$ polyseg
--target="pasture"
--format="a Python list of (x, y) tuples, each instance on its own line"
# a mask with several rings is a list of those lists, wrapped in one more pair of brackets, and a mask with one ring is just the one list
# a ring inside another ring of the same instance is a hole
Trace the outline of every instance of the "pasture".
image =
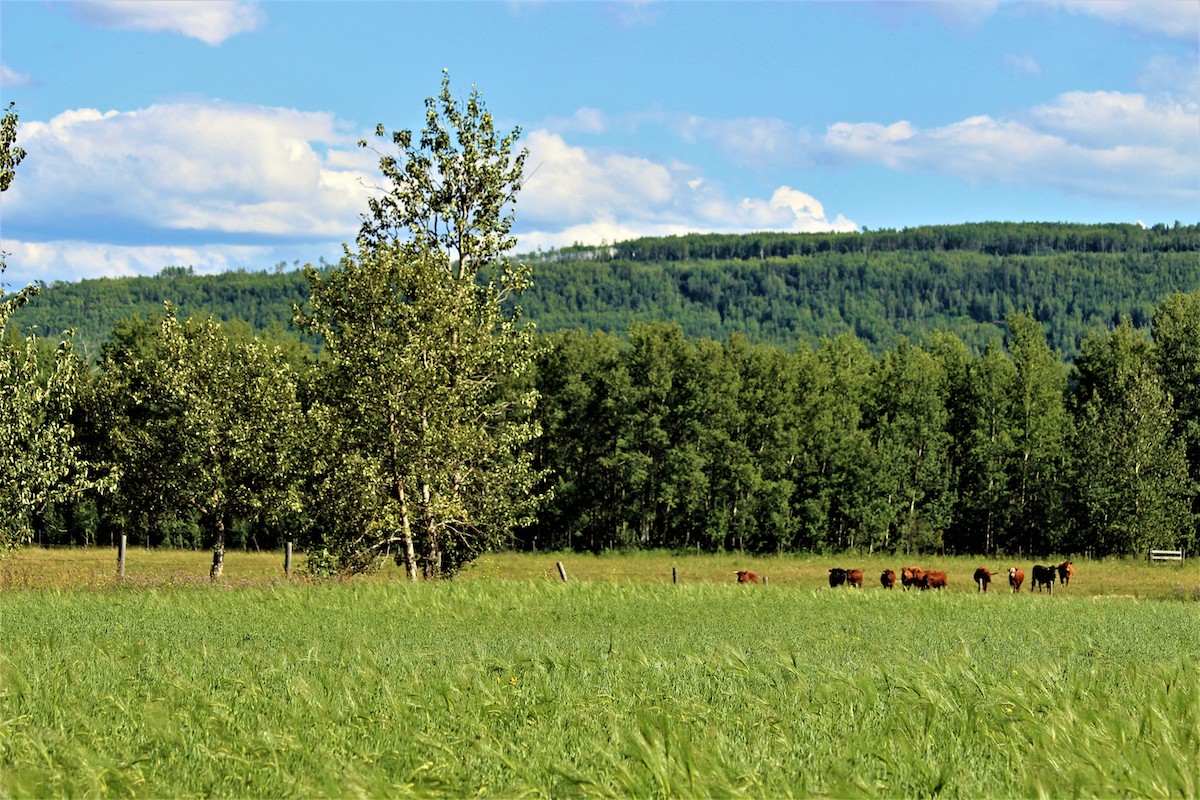
[[(1054, 595), (1010, 595), (1005, 584), (980, 597), (969, 582), (976, 560), (926, 560), (952, 577), (947, 592), (883, 591), (877, 575), (899, 559), (636, 556), (489, 556), (455, 582), (409, 585), (386, 575), (332, 584), (282, 581), (282, 556), (229, 553), (225, 585), (208, 586), (202, 552), (183, 564), (130, 560), (126, 581), (111, 579), (116, 556), (104, 550), (104, 575), (76, 560), (70, 580), (41, 571), (47, 552), (30, 550), (4, 565), (0, 607), (0, 797), (96, 796), (362, 796), (833, 797), (1197, 796), (1200, 791), (1200, 620), (1196, 568), (1084, 561), (1069, 588)], [(863, 590), (829, 589), (824, 574), (836, 564), (862, 567), (868, 578)], [(1102, 576), (1146, 569), (1142, 582), (1098, 590)], [(736, 586), (732, 572), (748, 566), (771, 580), (767, 586)], [(570, 581), (559, 581), (555, 561), (564, 560)], [(53, 552), (63, 570), (71, 553)]]

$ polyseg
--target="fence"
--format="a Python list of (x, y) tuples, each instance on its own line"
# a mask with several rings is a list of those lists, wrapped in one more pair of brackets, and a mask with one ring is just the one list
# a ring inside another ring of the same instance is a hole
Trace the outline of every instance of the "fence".
[[(122, 534), (118, 546), (118, 559), (117, 574), (118, 578), (124, 578), (125, 574), (127, 543), (127, 535)], [(292, 572), (293, 550), (293, 542), (289, 541), (286, 545), (285, 549), (283, 569), (285, 577), (290, 578)]]
[(1150, 549), (1148, 552), (1148, 560), (1152, 562), (1157, 561), (1174, 561), (1184, 563), (1186, 556), (1185, 550), (1164, 550)]

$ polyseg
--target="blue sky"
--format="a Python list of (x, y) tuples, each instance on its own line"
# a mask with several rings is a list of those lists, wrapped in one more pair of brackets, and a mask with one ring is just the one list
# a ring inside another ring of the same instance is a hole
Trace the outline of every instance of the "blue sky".
[(11, 189), (0, 196), (0, 236), (9, 255), (5, 284), (156, 273), (166, 265), (190, 265), (202, 272), (339, 258), (342, 242), (353, 240), (378, 174), (376, 155), (355, 145), (376, 127), (420, 129), (424, 98), (436, 94), (445, 68), (459, 97), (477, 85), (502, 131), (518, 126), (530, 154), (515, 214), (520, 251), (693, 231), (854, 230), (991, 220), (1172, 223), (1200, 221), (1200, 4), (1194, 0), (1055, 2), (304, 2), (100, 0), (73, 2), (0, 1), (0, 101), (15, 102), (21, 121), (18, 143), (29, 152)]

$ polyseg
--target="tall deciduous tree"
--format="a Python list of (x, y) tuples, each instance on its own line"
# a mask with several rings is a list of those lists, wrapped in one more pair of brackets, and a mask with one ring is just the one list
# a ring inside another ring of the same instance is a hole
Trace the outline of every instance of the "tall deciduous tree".
[(1185, 442), (1191, 482), (1189, 490), (1192, 504), (1192, 525), (1186, 546), (1192, 550), (1200, 540), (1200, 291), (1188, 294), (1176, 293), (1166, 297), (1154, 311), (1152, 326), (1158, 375), (1174, 400), (1176, 435)]
[(396, 148), (379, 156), (386, 187), (382, 196), (371, 200), (358, 240), (358, 248), (326, 275), (310, 269), (310, 306), (297, 310), (297, 323), (324, 341), (330, 363), (323, 401), (314, 408), (334, 449), (316, 460), (319, 485), (339, 487), (339, 453), (351, 464), (369, 513), (321, 533), (314, 542), (331, 555), (333, 569), (360, 570), (386, 552), (394, 552), (410, 578), (451, 576), (531, 516), (537, 479), (528, 445), (539, 433), (531, 414), (538, 395), (521, 381), (536, 352), (532, 327), (519, 325), (520, 312), (506, 304), (530, 282), (529, 268), (508, 260), (513, 247), (511, 206), (519, 190), (525, 152), (513, 153), (519, 130), (500, 137), (478, 91), (473, 89), (465, 103), (456, 100), (444, 75), (440, 95), (426, 101), (425, 126), (417, 137), (406, 129), (390, 135), (379, 125), (376, 134)]
[(1071, 433), (1071, 419), (1066, 407), (1067, 374), (1058, 355), (1047, 344), (1041, 325), (1028, 312), (1009, 315), (1007, 345), (1016, 373), (1010, 402), (1012, 451), (1008, 471), (1008, 527), (999, 541), (1010, 550), (1019, 549), (1034, 552), (1046, 552), (1062, 544), (1067, 533), (1064, 508), (1066, 480), (1069, 464), (1068, 444)]
[(234, 341), (213, 318), (180, 320), (169, 305), (151, 349), (140, 352), (108, 349), (92, 407), (107, 439), (103, 446), (124, 469), (114, 505), (126, 522), (136, 523), (147, 512), (165, 516), (197, 516), (214, 553), (210, 577), (215, 580), (222, 576), (227, 533), (234, 518), (278, 514), (296, 505), (292, 479), (292, 430), (300, 413), (295, 376), (279, 350), (254, 340)]
[(1190, 496), (1184, 442), (1175, 436), (1171, 399), (1153, 365), (1152, 344), (1126, 321), (1115, 330), (1091, 336), (1082, 343), (1078, 369), (1078, 407), (1076, 449), (1078, 471), (1076, 493), (1089, 542), (1103, 553), (1127, 553), (1157, 546), (1174, 545), (1190, 533)]
[(950, 520), (954, 497), (951, 479), (949, 417), (946, 407), (946, 372), (939, 360), (929, 352), (902, 340), (896, 349), (886, 354), (876, 366), (871, 394), (869, 421), (878, 461), (878, 486), (887, 503), (886, 526), (873, 532), (876, 544), (886, 547), (899, 544), (907, 550), (942, 547), (942, 534)]
[[(37, 287), (30, 286), (0, 301), (0, 559), (12, 552), (29, 538), (31, 517), (42, 513), (49, 503), (62, 501), (91, 488), (104, 489), (108, 484), (93, 465), (81, 456), (75, 442), (72, 416), (85, 368), (73, 351), (69, 334), (56, 350), (53, 364), (42, 376), (38, 363), (39, 345), (35, 336), (9, 338), (4, 335), (11, 314), (37, 292)], [(0, 121), (0, 191), (7, 191), (14, 179), (16, 167), (26, 155), (16, 144), (18, 117), (11, 103)], [(0, 252), (0, 273), (4, 265), (4, 254)]]

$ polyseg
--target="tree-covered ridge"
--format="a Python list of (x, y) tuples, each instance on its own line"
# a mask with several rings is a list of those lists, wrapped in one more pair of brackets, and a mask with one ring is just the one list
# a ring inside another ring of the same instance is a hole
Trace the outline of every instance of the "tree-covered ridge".
[(235, 271), (211, 275), (196, 274), (192, 267), (165, 267), (157, 276), (89, 279), (77, 282), (55, 282), (43, 287), (39, 295), (14, 315), (13, 322), (23, 330), (32, 330), (42, 336), (57, 336), (65, 329), (74, 329), (76, 345), (89, 359), (97, 359), (99, 345), (108, 339), (115, 324), (134, 315), (150, 318), (161, 315), (165, 303), (170, 302), (183, 318), (199, 314), (210, 315), (222, 321), (242, 320), (257, 332), (290, 328), (293, 303), (300, 304), (308, 297), (308, 282), (302, 270), (265, 272)]
[[(1089, 331), (1130, 318), (1136, 328), (1145, 326), (1156, 303), (1170, 292), (1200, 290), (1200, 226), (1075, 225), (1032, 223), (989, 223), (841, 234), (710, 234), (635, 240), (603, 248), (571, 248), (525, 256), (534, 265), (535, 283), (520, 300), (525, 315), (543, 331), (578, 329), (624, 334), (632, 322), (677, 321), (687, 336), (720, 339), (742, 332), (751, 342), (793, 348), (845, 333), (854, 333), (876, 354), (896, 344), (901, 337), (921, 342), (933, 331), (950, 331), (976, 351), (1003, 338), (1005, 317), (1013, 310), (1029, 311), (1043, 326), (1050, 346), (1067, 358), (1078, 353), (1079, 343)], [(188, 268), (170, 267), (157, 277), (104, 279), (52, 284), (13, 317), (16, 325), (50, 335), (73, 326), (79, 348), (92, 359), (115, 322), (132, 314), (155, 315), (168, 300), (185, 316), (203, 311), (223, 320), (242, 319), (258, 332), (289, 326), (292, 303), (303, 304), (309, 287), (302, 272), (238, 272), (197, 276)]]
[(1044, 255), (1060, 253), (1200, 252), (1200, 225), (1183, 225), (1177, 221), (1170, 227), (1161, 223), (1150, 227), (1128, 224), (1020, 223), (992, 222), (841, 233), (807, 233), (759, 232), (748, 234), (696, 233), (678, 236), (648, 237), (597, 246), (578, 245), (536, 253), (531, 258), (540, 262), (585, 260), (675, 261), (785, 258), (832, 252), (845, 254), (908, 251), (963, 251), (994, 255)]
[(528, 315), (545, 331), (576, 328), (622, 333), (633, 322), (674, 321), (691, 337), (723, 338), (743, 332), (752, 342), (792, 347), (851, 332), (877, 353), (896, 344), (901, 337), (922, 341), (934, 331), (952, 332), (977, 351), (1003, 338), (1005, 318), (1014, 310), (1028, 310), (1045, 328), (1050, 345), (1066, 357), (1077, 353), (1080, 340), (1091, 330), (1130, 318), (1136, 327), (1144, 327), (1158, 299), (1172, 292), (1200, 290), (1200, 255), (1194, 252), (1061, 253), (1049, 256), (1000, 256), (968, 251), (900, 251), (888, 252), (828, 253), (750, 260), (632, 261), (623, 259), (538, 263), (534, 288), (522, 299)]

